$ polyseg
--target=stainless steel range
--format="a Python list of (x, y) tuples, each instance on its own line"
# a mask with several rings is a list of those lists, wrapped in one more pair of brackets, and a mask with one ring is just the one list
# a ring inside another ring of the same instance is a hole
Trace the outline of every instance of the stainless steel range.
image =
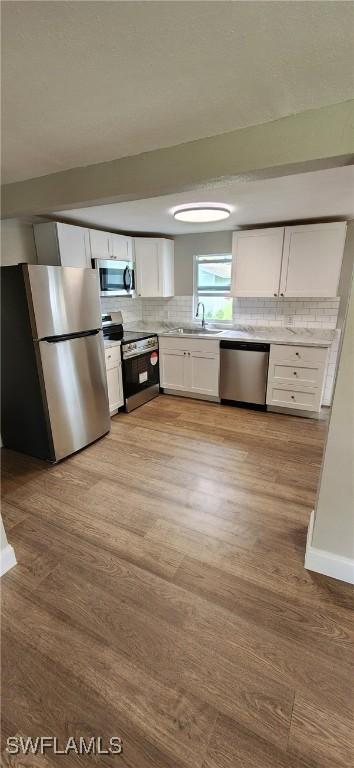
[(121, 340), (122, 367), (125, 408), (128, 413), (132, 410), (159, 395), (159, 360), (158, 339), (157, 335), (141, 331), (125, 331), (123, 328), (121, 312), (102, 316), (103, 331), (105, 339)]

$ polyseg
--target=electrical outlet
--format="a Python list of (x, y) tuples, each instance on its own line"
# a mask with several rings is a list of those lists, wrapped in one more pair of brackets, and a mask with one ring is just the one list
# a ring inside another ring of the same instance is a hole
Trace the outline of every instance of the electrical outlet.
[(294, 317), (291, 315), (290, 315), (286, 317), (286, 325), (291, 326), (294, 324)]

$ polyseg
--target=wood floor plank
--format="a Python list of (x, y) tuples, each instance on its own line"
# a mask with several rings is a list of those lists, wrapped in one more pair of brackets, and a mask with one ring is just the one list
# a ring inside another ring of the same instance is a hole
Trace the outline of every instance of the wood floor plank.
[[(113, 702), (104, 698), (99, 690), (88, 687), (82, 679), (66, 675), (65, 669), (58, 663), (54, 664), (44, 656), (39, 657), (35, 649), (26, 643), (20, 642), (17, 635), (7, 631), (2, 635), (2, 653), (5, 676), (3, 684), (7, 692), (7, 699), (3, 704), (4, 709), (11, 710), (13, 721), (11, 725), (4, 724), (3, 733), (4, 741), (8, 736), (18, 733), (24, 735), (44, 733), (58, 738), (62, 746), (70, 736), (83, 736), (87, 741), (94, 735), (101, 735), (106, 745), (112, 735), (119, 736), (123, 742), (123, 754), (119, 758), (103, 756), (97, 759), (88, 759), (88, 764), (97, 763), (112, 768), (118, 764), (130, 768), (180, 768), (185, 764), (161, 752), (149, 741), (145, 733), (129, 722), (125, 716), (121, 720)], [(85, 758), (72, 753), (66, 757), (56, 756), (51, 764), (73, 767), (85, 765)], [(41, 768), (41, 763), (32, 757), (30, 765)], [(44, 710), (43, 701), (47, 704)]]
[[(335, 764), (347, 768), (350, 751), (351, 664), (354, 633), (352, 590), (347, 585), (306, 571), (303, 566), (307, 523), (314, 504), (327, 422), (234, 408), (162, 395), (134, 412), (113, 417), (110, 435), (55, 466), (3, 449), (4, 518), (19, 564), (2, 578), (3, 690), (6, 702), (2, 726), (3, 739), (13, 731), (29, 735), (44, 733), (76, 734), (120, 729), (125, 749), (119, 764), (132, 768), (331, 768)], [(36, 761), (32, 768), (60, 766), (62, 759), (49, 754), (47, 764)], [(119, 762), (106, 757), (100, 763), (110, 768)], [(80, 765), (74, 756), (65, 765)], [(4, 755), (3, 765), (15, 765)]]
[(349, 702), (348, 711), (332, 714), (330, 718), (326, 709), (317, 705), (311, 698), (311, 689), (308, 696), (297, 694), (295, 699), (289, 741), (289, 752), (298, 757), (307, 756), (318, 761), (322, 768), (331, 768), (335, 765), (339, 768), (348, 768), (353, 764), (354, 754), (353, 719), (353, 696)]
[(28, 644), (51, 661), (54, 665), (59, 664), (63, 667), (67, 676), (71, 675), (85, 682), (93, 691), (97, 690), (105, 701), (114, 701), (117, 715), (122, 722), (133, 724), (144, 733), (149, 741), (172, 757), (176, 756), (185, 765), (202, 766), (207, 737), (214, 724), (216, 715), (214, 708), (179, 689), (166, 686), (149, 675), (112, 647), (77, 629), (73, 624), (58, 617), (53, 610), (49, 612), (37, 603), (33, 594), (29, 601), (24, 594), (9, 585), (3, 606), (4, 620), (12, 633), (17, 634), (21, 628)]
[(203, 768), (321, 768), (320, 763), (311, 761), (306, 758), (294, 756), (277, 749), (266, 741), (257, 737), (247, 730), (237, 725), (229, 718), (219, 715), (209, 745)]

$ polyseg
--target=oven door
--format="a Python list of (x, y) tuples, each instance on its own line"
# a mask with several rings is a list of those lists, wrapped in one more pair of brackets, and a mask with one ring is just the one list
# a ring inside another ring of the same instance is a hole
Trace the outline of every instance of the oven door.
[(124, 393), (126, 410), (129, 411), (141, 405), (159, 394), (159, 351), (158, 348), (143, 352), (139, 355), (124, 359), (122, 363)]
[(101, 296), (131, 296), (135, 294), (134, 271), (132, 262), (113, 260), (109, 260), (95, 259), (95, 266), (99, 273), (100, 289)]

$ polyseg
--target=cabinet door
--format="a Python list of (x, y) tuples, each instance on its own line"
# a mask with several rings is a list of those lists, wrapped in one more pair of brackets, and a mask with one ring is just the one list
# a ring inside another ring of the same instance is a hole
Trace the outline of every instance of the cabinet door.
[(137, 295), (143, 297), (153, 297), (160, 296), (159, 271), (159, 258), (158, 241), (153, 238), (135, 238), (134, 244), (135, 248), (135, 261), (136, 277)]
[(118, 370), (118, 407), (120, 407), (124, 405), (123, 381), (122, 372), (122, 367), (121, 363), (119, 363)]
[(212, 396), (219, 397), (219, 354), (215, 354), (192, 351), (188, 353), (189, 381), (186, 388), (192, 392)]
[(174, 244), (173, 240), (163, 239), (159, 239), (158, 243), (159, 261), (159, 286), (160, 296), (167, 297), (174, 295)]
[(232, 251), (233, 258), (232, 265), (232, 282), (231, 291), (232, 295), (240, 297), (270, 297), (278, 295), (282, 259), (284, 228), (270, 228), (237, 232), (233, 232)]
[(86, 229), (82, 227), (60, 223), (57, 223), (57, 233), (60, 258), (60, 263), (62, 266), (79, 267), (86, 267), (91, 266), (90, 260), (87, 253), (86, 246)]
[(108, 394), (109, 404), (109, 408), (111, 414), (118, 409), (122, 404), (122, 393), (119, 378), (119, 374), (121, 366), (116, 366), (118, 367), (111, 368), (106, 371), (107, 377)]
[(117, 234), (110, 234), (109, 239), (110, 257), (119, 260), (125, 261), (132, 260), (132, 247), (131, 243), (132, 239), (126, 236)]
[(90, 229), (90, 236), (91, 258), (95, 259), (97, 258), (108, 259), (110, 258), (109, 247), (109, 233), (107, 232), (96, 230)]
[(187, 353), (182, 350), (164, 350), (160, 355), (160, 382), (162, 387), (177, 390), (185, 390), (185, 381), (186, 377), (185, 373), (185, 369), (187, 357)]
[(345, 239), (346, 227), (346, 222), (335, 222), (331, 223), (285, 227), (284, 253), (280, 287), (280, 295), (292, 297), (335, 297), (337, 293)]

